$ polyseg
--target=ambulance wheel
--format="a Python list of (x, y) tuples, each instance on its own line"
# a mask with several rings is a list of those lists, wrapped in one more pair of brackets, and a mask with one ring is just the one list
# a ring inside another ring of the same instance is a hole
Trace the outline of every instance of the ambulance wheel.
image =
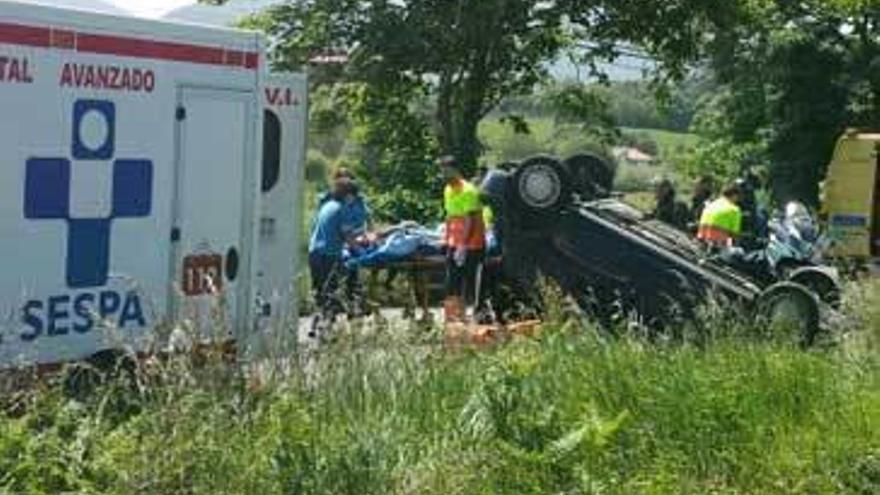
[(127, 379), (133, 377), (137, 366), (132, 359), (120, 351), (110, 350), (105, 350), (91, 356), (82, 362), (74, 363), (65, 368), (63, 375), (63, 389), (69, 397), (77, 399), (85, 399), (100, 387), (109, 381), (123, 377)]
[(556, 212), (569, 201), (571, 192), (571, 184), (570, 175), (566, 166), (556, 159), (546, 156), (537, 156), (526, 161), (518, 168), (514, 177), (515, 192), (514, 196), (517, 209), (523, 213), (544, 215)]
[(84, 400), (91, 396), (104, 382), (103, 374), (92, 366), (84, 363), (75, 363), (65, 368), (61, 377), (62, 389), (66, 397), (77, 400)]
[(842, 302), (842, 291), (839, 283), (835, 277), (828, 273), (816, 267), (805, 267), (791, 271), (788, 276), (788, 280), (803, 286), (815, 294), (823, 303), (827, 304), (834, 309), (840, 309)]
[(758, 301), (758, 309), (759, 323), (763, 326), (762, 330), (775, 338), (784, 337), (784, 340), (792, 341), (803, 347), (811, 347), (815, 342), (820, 329), (820, 304), (818, 299), (810, 290), (799, 284), (791, 282), (782, 282), (771, 286), (760, 295)]
[(578, 194), (586, 201), (608, 196), (613, 188), (616, 172), (615, 167), (604, 159), (594, 154), (585, 153), (574, 155), (563, 162), (569, 170), (574, 184), (574, 192)]

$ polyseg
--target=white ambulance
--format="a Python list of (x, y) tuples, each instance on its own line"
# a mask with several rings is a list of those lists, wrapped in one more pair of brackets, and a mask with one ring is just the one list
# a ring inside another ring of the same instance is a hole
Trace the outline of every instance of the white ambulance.
[(300, 227), (299, 195), (305, 150), (307, 87), (304, 75), (268, 75), (263, 38), (256, 33), (174, 24), (0, 1), (0, 281), (0, 369), (68, 362), (118, 348), (144, 352), (154, 348), (158, 337), (178, 327), (248, 345), (271, 331), (295, 333), (286, 319), (295, 320), (294, 266)]

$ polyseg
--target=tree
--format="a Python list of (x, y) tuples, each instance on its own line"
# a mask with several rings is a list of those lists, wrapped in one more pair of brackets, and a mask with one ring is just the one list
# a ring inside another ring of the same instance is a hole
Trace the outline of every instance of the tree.
[[(683, 77), (698, 53), (700, 26), (729, 9), (698, 0), (480, 0), (298, 0), (270, 9), (253, 24), (269, 33), (274, 41), (274, 62), (282, 68), (300, 67), (316, 56), (329, 53), (347, 53), (348, 61), (343, 72), (330, 73), (349, 82), (362, 82), (387, 94), (412, 94), (417, 87), (434, 103), (433, 119), (441, 152), (456, 154), (466, 165), (474, 165), (481, 149), (477, 134), (479, 122), (506, 98), (531, 92), (538, 83), (547, 79), (549, 62), (571, 47), (580, 62), (591, 67), (593, 75), (602, 76), (595, 62), (613, 60), (626, 49), (625, 43), (636, 44), (662, 62), (666, 78)], [(318, 77), (328, 75), (325, 67)]]
[[(770, 0), (740, 0), (729, 2), (706, 2), (702, 0), (438, 0), (301, 0), (284, 3), (250, 20), (250, 25), (267, 31), (272, 41), (273, 65), (284, 70), (300, 67), (327, 55), (342, 56), (345, 64), (318, 64), (312, 72), (312, 86), (335, 84), (346, 88), (347, 97), (331, 101), (329, 118), (335, 109), (345, 109), (374, 189), (387, 190), (388, 184), (377, 182), (383, 177), (394, 178), (400, 189), (423, 193), (430, 181), (419, 173), (408, 173), (396, 167), (424, 167), (423, 161), (433, 153), (456, 154), (467, 168), (474, 166), (482, 150), (477, 132), (480, 121), (506, 98), (528, 93), (547, 77), (547, 66), (564, 50), (569, 49), (601, 79), (597, 61), (611, 61), (634, 46), (661, 63), (653, 89), (670, 99), (665, 83), (682, 80), (705, 53), (722, 54), (724, 46), (741, 46), (727, 34), (749, 24), (740, 21), (749, 4), (763, 5)], [(556, 96), (584, 108), (595, 108), (590, 95), (567, 92)], [(581, 111), (577, 118), (586, 125), (600, 119)], [(572, 118), (572, 109), (564, 109), (559, 118)], [(513, 114), (507, 120), (525, 129)], [(686, 108), (678, 117), (690, 119)], [(405, 164), (393, 161), (406, 158)]]
[[(738, 161), (740, 166), (763, 161), (770, 165), (777, 200), (798, 199), (813, 203), (817, 201), (818, 184), (822, 179), (836, 139), (847, 126), (877, 127), (880, 122), (877, 99), (880, 94), (880, 52), (876, 30), (880, 17), (880, 8), (861, 2), (798, 1), (768, 0), (759, 2), (740, 0), (736, 13), (728, 23), (715, 26), (705, 54), (720, 89), (705, 103), (694, 128), (708, 139), (701, 152), (704, 163), (713, 159), (713, 155)], [(729, 163), (722, 167), (731, 172)]]
[(386, 95), (430, 96), (434, 104), (433, 119), (441, 153), (456, 154), (466, 166), (474, 166), (481, 150), (477, 134), (479, 122), (507, 96), (527, 92), (547, 75), (546, 61), (553, 58), (565, 44), (562, 12), (551, 2), (535, 2), (531, 0), (414, 0), (402, 2), (379, 0), (365, 2), (350, 0), (306, 0), (284, 4), (263, 14), (256, 22), (276, 40), (274, 60), (283, 67), (301, 66), (323, 52), (344, 52), (350, 58), (342, 76), (346, 82), (361, 82)]

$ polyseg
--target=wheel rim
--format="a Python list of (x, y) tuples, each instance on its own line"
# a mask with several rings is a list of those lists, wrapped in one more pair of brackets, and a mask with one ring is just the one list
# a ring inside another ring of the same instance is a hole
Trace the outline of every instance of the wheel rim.
[(809, 324), (809, 312), (797, 298), (791, 297), (781, 297), (769, 306), (769, 310), (766, 312), (767, 322), (770, 332), (778, 338), (800, 341), (804, 338), (803, 334), (806, 330)]
[(784, 298), (777, 302), (771, 309), (769, 316), (771, 324), (780, 325), (799, 325), (805, 322), (805, 318), (802, 306), (798, 301), (790, 298)]
[(519, 186), (520, 194), (524, 202), (529, 206), (535, 208), (545, 208), (551, 206), (557, 202), (561, 194), (561, 185), (559, 177), (555, 170), (550, 165), (537, 165), (531, 167), (523, 173), (520, 179)]

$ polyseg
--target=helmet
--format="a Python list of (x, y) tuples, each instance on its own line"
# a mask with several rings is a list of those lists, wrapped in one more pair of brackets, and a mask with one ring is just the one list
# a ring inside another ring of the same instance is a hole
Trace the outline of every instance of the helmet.
[(789, 202), (785, 208), (785, 221), (791, 228), (795, 229), (804, 240), (813, 241), (817, 239), (819, 234), (817, 226), (808, 208), (802, 202)]

